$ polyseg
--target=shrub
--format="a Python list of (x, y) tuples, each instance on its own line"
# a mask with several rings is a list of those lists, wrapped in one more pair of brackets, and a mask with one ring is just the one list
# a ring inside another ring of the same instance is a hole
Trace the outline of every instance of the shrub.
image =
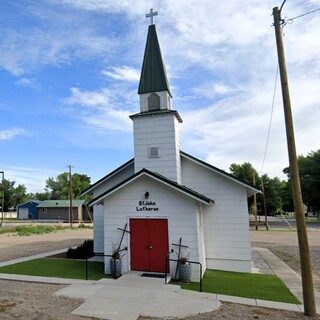
[(67, 257), (73, 259), (84, 259), (89, 258), (94, 256), (93, 243), (93, 239), (87, 239), (80, 245), (76, 248), (69, 248), (67, 252)]

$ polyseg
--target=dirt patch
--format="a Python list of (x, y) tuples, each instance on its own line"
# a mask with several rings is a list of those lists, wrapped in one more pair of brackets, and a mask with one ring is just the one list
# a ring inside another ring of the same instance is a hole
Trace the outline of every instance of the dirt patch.
[(16, 306), (16, 303), (11, 303), (7, 300), (4, 300), (0, 301), (0, 313), (2, 312), (6, 312), (6, 311), (11, 309), (12, 308)]
[(65, 286), (60, 285), (20, 282), (16, 281), (0, 280), (0, 320), (7, 320), (19, 319), (24, 320), (58, 320), (62, 319), (67, 320), (91, 319), (75, 315), (71, 315), (71, 312), (79, 306), (84, 301), (80, 299), (73, 299), (62, 297), (57, 297), (52, 294)]
[[(272, 319), (291, 320), (311, 320), (312, 318), (304, 316), (302, 313), (265, 308), (251, 306), (247, 306), (239, 304), (224, 302), (220, 308), (212, 312), (205, 313), (199, 314), (192, 316), (185, 317), (184, 320), (268, 320)], [(156, 318), (148, 318), (140, 317), (139, 320), (156, 320)], [(317, 317), (313, 319), (319, 320), (320, 318)], [(179, 319), (177, 318), (170, 318), (173, 319)]]
[(67, 253), (59, 253), (61, 254), (52, 255), (47, 258), (56, 258), (63, 259), (67, 259)]
[(67, 229), (46, 234), (25, 236), (19, 236), (15, 234), (4, 234), (0, 235), (0, 262), (6, 261), (14, 259), (57, 250), (80, 245), (85, 239), (93, 239), (93, 229), (83, 229), (75, 228), (73, 229)]

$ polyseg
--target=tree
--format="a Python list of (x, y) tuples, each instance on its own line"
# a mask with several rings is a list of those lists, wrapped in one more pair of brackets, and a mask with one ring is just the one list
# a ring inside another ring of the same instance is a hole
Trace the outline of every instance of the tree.
[(282, 204), (282, 210), (285, 212), (294, 212), (294, 207), (293, 202), (292, 191), (291, 186), (289, 181), (283, 181), (285, 180), (281, 181), (280, 191), (280, 195)]
[[(46, 186), (45, 190), (50, 193), (50, 199), (55, 200), (64, 200), (69, 198), (70, 185), (69, 180), (69, 173), (65, 172), (59, 175), (55, 178), (49, 177), (46, 181)], [(72, 195), (73, 199), (80, 199), (80, 195), (82, 191), (83, 191), (91, 185), (90, 179), (87, 175), (75, 173), (72, 176)]]
[[(4, 179), (3, 183), (4, 187), (4, 211), (7, 211), (9, 207), (15, 207), (20, 204), (27, 201), (28, 197), (26, 191), (26, 187), (23, 185), (18, 185), (17, 187), (13, 186), (15, 185), (15, 181), (12, 181)], [(1, 180), (0, 187), (0, 199), (2, 199), (2, 193), (3, 191), (2, 182)]]
[[(253, 181), (255, 178), (255, 184), (259, 189), (260, 181), (261, 181), (257, 171), (253, 168), (252, 164), (248, 162), (243, 162), (245, 163), (241, 164), (232, 163), (229, 168), (230, 172), (238, 179), (249, 184), (253, 185)], [(249, 211), (250, 213), (254, 213), (254, 201), (253, 197), (249, 197), (248, 200), (248, 205)], [(261, 209), (261, 204), (257, 197), (257, 207)]]
[(29, 193), (28, 195), (28, 199), (31, 200), (35, 200), (42, 201), (50, 199), (51, 195), (52, 194), (48, 191), (40, 193), (39, 192), (35, 193)]
[[(301, 189), (304, 203), (308, 206), (308, 209), (314, 212), (319, 214), (320, 210), (320, 149), (316, 151), (312, 151), (306, 156), (298, 155), (298, 162), (301, 184)], [(289, 181), (290, 179), (290, 169), (288, 168), (284, 168), (283, 172), (287, 174)]]
[(271, 179), (267, 174), (264, 174), (261, 178), (263, 184), (265, 195), (266, 202), (267, 214), (272, 215), (282, 212), (282, 201), (281, 197), (282, 181), (277, 177)]
[(230, 172), (240, 180), (247, 183), (252, 185), (253, 183), (253, 176), (255, 173), (256, 185), (260, 185), (260, 179), (257, 171), (253, 168), (252, 164), (248, 162), (244, 162), (244, 163), (239, 165), (239, 164), (232, 163), (229, 168)]
[[(278, 177), (270, 178), (266, 173), (260, 177), (258, 173), (254, 168), (249, 162), (245, 162), (242, 164), (238, 164), (232, 163), (230, 166), (230, 170), (232, 174), (242, 181), (252, 185), (253, 183), (253, 175), (255, 175), (255, 185), (257, 189), (262, 189), (262, 183), (263, 185), (263, 189), (265, 194), (267, 214), (271, 215), (279, 213), (283, 211), (283, 205), (285, 204), (288, 208), (293, 206), (292, 201), (292, 197), (290, 197), (290, 193), (287, 192), (288, 186), (286, 181), (281, 181)], [(264, 215), (264, 200), (262, 194), (257, 194), (257, 206), (259, 215)], [(248, 198), (248, 204), (249, 210), (252, 214), (254, 212), (253, 203), (253, 197)]]

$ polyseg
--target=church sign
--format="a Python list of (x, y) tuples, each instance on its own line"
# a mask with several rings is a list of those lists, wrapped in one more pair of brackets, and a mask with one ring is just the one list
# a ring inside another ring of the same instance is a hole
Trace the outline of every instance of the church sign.
[(152, 201), (148, 201), (144, 200), (143, 201), (139, 201), (138, 206), (136, 206), (136, 211), (159, 211), (159, 207), (157, 207), (156, 202)]

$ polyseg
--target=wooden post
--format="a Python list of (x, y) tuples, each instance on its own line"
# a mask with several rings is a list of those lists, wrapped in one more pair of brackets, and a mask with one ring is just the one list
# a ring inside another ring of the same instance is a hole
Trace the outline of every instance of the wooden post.
[(282, 31), (280, 26), (281, 18), (279, 8), (274, 6), (273, 13), (276, 39), (282, 90), (286, 128), (287, 140), (289, 159), (292, 190), (296, 219), (299, 246), (301, 269), (303, 294), (304, 312), (307, 316), (316, 317), (316, 310), (313, 283), (312, 270), (309, 246), (305, 221), (303, 202), (302, 198), (296, 150), (292, 115), (291, 106), (288, 83), (285, 59), (282, 36)]
[(2, 175), (2, 194), (1, 209), (1, 221), (0, 226), (3, 227), (4, 225), (3, 226), (4, 214), (4, 171), (0, 171), (0, 172)]
[[(256, 193), (254, 193), (254, 206), (255, 222), (255, 230), (258, 230), (257, 212), (257, 200)], [(256, 183), (255, 176), (255, 171), (253, 171), (253, 184), (255, 187)]]
[(262, 190), (264, 211), (265, 217), (265, 222), (266, 230), (268, 231), (269, 229), (267, 216), (267, 212), (266, 199), (265, 191), (263, 183), (263, 180), (261, 176), (261, 184)]
[(69, 194), (70, 206), (70, 210), (69, 208), (70, 212), (69, 214), (70, 226), (72, 229), (73, 225), (73, 212), (72, 195), (72, 177), (71, 170), (72, 166), (70, 165), (68, 166), (69, 170)]

